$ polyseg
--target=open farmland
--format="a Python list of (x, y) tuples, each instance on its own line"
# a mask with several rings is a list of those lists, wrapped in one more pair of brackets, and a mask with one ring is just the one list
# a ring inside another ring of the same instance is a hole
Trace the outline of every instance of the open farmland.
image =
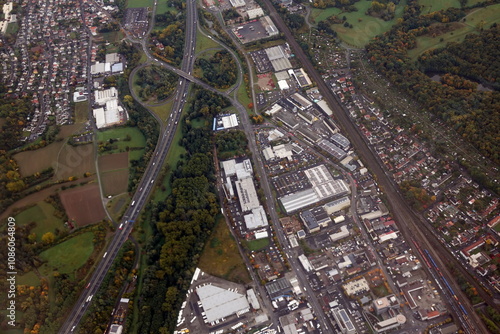
[(79, 178), (86, 172), (95, 173), (94, 152), (94, 144), (79, 145), (74, 147), (66, 144), (61, 149), (57, 157), (57, 164), (54, 164), (55, 180), (64, 180), (73, 176)]
[(144, 151), (144, 148), (146, 144), (146, 139), (137, 127), (119, 127), (121, 128), (116, 128), (98, 132), (97, 137), (99, 144), (99, 154), (101, 155), (126, 152), (129, 147), (129, 160), (135, 160), (141, 157)]
[(127, 8), (136, 8), (147, 7), (151, 7), (152, 9), (153, 4), (153, 0), (127, 0)]
[(53, 167), (53, 163), (57, 160), (58, 153), (65, 143), (61, 142), (55, 142), (47, 146), (33, 151), (27, 151), (16, 154), (14, 158), (17, 162), (19, 166), (21, 175), (25, 177), (41, 171), (48, 168)]
[(122, 152), (124, 153), (120, 153), (114, 154), (101, 156), (98, 158), (99, 166), (100, 171), (104, 172), (114, 170), (126, 168), (128, 167), (128, 152)]
[(116, 170), (105, 172), (101, 174), (101, 179), (103, 188), (104, 196), (115, 195), (121, 194), (126, 192), (128, 188), (128, 180), (129, 174), (128, 169), (119, 169), (121, 170)]
[(73, 219), (78, 226), (83, 226), (97, 222), (104, 218), (105, 218), (105, 212), (103, 208), (98, 185), (96, 184), (90, 184), (88, 185), (74, 188), (60, 192), (60, 197), (69, 219)]
[(223, 216), (218, 216), (217, 222), (213, 232), (206, 244), (202, 254), (198, 265), (201, 270), (209, 274), (235, 282), (242, 283), (246, 283), (250, 282), (250, 278), (243, 260), (242, 260), (235, 241), (231, 234)]
[(95, 235), (91, 232), (87, 232), (71, 238), (40, 253), (40, 257), (47, 262), (39, 268), (40, 272), (46, 276), (52, 275), (54, 271), (61, 273), (73, 274), (78, 268), (84, 265), (94, 250), (93, 240)]
[(26, 225), (33, 222), (37, 225), (30, 231), (36, 234), (37, 240), (40, 241), (43, 234), (50, 232), (54, 233), (57, 228), (61, 229), (64, 227), (63, 223), (64, 223), (61, 219), (54, 216), (55, 208), (50, 204), (44, 201), (40, 201), (35, 205), (21, 212), (15, 216), (16, 221), (19, 226)]

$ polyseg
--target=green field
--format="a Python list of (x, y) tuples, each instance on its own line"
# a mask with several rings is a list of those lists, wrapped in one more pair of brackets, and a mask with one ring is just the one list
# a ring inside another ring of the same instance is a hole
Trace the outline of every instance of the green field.
[(173, 103), (173, 101), (170, 95), (168, 102), (165, 103), (160, 105), (154, 106), (149, 106), (148, 108), (161, 118), (161, 120), (166, 121), (167, 119), (170, 115)]
[(203, 34), (198, 31), (197, 30), (196, 45), (195, 54), (197, 54), (202, 51), (207, 49), (221, 47), (220, 45)]
[(353, 25), (353, 28), (347, 28), (340, 24), (333, 24), (331, 27), (337, 32), (340, 39), (346, 43), (355, 47), (364, 47), (372, 38), (389, 30), (398, 18), (402, 16), (406, 2), (406, 0), (402, 0), (396, 7), (395, 18), (389, 21), (385, 21), (381, 19), (371, 16), (365, 14), (368, 9), (371, 5), (371, 1), (360, 1), (354, 4), (358, 11), (349, 13), (346, 12), (342, 13), (336, 8), (320, 9), (313, 9), (311, 15), (316, 23), (334, 14), (341, 18), (345, 16), (348, 23)]
[(85, 123), (88, 119), (88, 112), (89, 114), (88, 107), (89, 103), (88, 101), (85, 101), (81, 102), (75, 103), (75, 123)]
[[(109, 150), (111, 151), (100, 152), (100, 154), (110, 154), (114, 153), (125, 152), (127, 146), (130, 148), (144, 148), (146, 144), (146, 140), (142, 133), (138, 128), (134, 127), (120, 127), (103, 131), (99, 131), (97, 137), (98, 141), (103, 142), (113, 139), (118, 140), (112, 144), (117, 146), (117, 149)], [(145, 150), (141, 149), (137, 150), (129, 150), (129, 160), (135, 160), (141, 157), (144, 151)], [(125, 141), (126, 135), (130, 135), (131, 139), (130, 141)]]
[(169, 7), (167, 6), (168, 2), (168, 0), (158, 0), (155, 14), (157, 15), (159, 14), (163, 14), (167, 12), (172, 12), (176, 13), (178, 11), (173, 7)]
[(483, 8), (473, 9), (466, 17), (466, 22), (455, 23), (456, 29), (453, 30), (435, 37), (426, 35), (417, 37), (417, 48), (407, 51), (410, 57), (415, 60), (426, 50), (438, 48), (446, 46), (447, 43), (452, 42), (462, 42), (467, 34), (479, 32), (477, 26), (480, 22), (485, 27), (489, 27), (491, 24), (500, 22), (500, 3)]
[[(246, 89), (246, 86), (244, 82), (242, 82), (242, 83), (238, 89), (237, 94), (237, 99), (245, 108), (248, 112), (248, 106), (252, 101), (251, 97), (248, 97)], [(251, 108), (249, 112), (252, 113), (253, 108), (252, 110)]]
[(236, 242), (231, 234), (223, 216), (219, 215), (217, 221), (216, 225), (212, 233), (205, 246), (198, 265), (201, 270), (209, 274), (239, 283), (247, 283), (251, 281), (248, 272), (239, 252)]
[(333, 15), (337, 15), (338, 16), (341, 12), (342, 11), (338, 8), (332, 7), (324, 9), (312, 8), (311, 9), (311, 13), (309, 17), (312, 22), (310, 23), (317, 23), (324, 20)]
[(21, 226), (25, 225), (31, 222), (35, 222), (36, 226), (30, 231), (36, 234), (38, 242), (44, 233), (51, 232), (55, 233), (56, 228), (60, 229), (64, 228), (64, 222), (60, 219), (53, 216), (55, 209), (52, 205), (43, 201), (39, 201), (36, 205), (29, 208), (21, 212), (15, 216), (16, 222)]
[(269, 245), (269, 238), (263, 238), (261, 239), (260, 239), (249, 241), (247, 243), (249, 250), (253, 251), (257, 251), (261, 250), (265, 248)]
[[(127, 0), (127, 8), (131, 8), (152, 7), (154, 3), (154, 1), (152, 0)], [(161, 1), (162, 0), (158, 1), (161, 2)]]
[(23, 275), (17, 277), (16, 282), (19, 285), (38, 286), (41, 284), (40, 280), (36, 274), (35, 275), (34, 271), (29, 271), (29, 272)]
[(19, 30), (19, 26), (17, 22), (12, 22), (14, 23), (9, 23), (6, 30), (6, 34), (15, 34)]
[(93, 240), (94, 236), (92, 232), (86, 232), (50, 248), (40, 253), (40, 258), (48, 262), (43, 264), (39, 269), (42, 274), (46, 276), (52, 275), (54, 271), (58, 271), (60, 273), (66, 273), (70, 274), (85, 264), (92, 253), (94, 249)]
[(115, 43), (120, 41), (125, 37), (124, 33), (120, 30), (118, 31), (114, 31), (103, 33), (101, 33), (97, 36), (101, 36), (103, 39), (104, 40), (110, 43)]

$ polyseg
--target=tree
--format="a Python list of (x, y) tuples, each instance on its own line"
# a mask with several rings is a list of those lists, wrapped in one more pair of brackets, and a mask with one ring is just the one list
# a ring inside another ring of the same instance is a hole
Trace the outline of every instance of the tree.
[(46, 244), (52, 244), (54, 242), (55, 238), (54, 234), (51, 232), (46, 232), (42, 237), (42, 242)]

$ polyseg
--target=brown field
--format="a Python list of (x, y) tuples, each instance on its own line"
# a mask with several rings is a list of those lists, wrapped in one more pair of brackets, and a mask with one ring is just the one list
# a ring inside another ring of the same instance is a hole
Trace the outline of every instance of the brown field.
[(129, 173), (127, 168), (123, 169), (117, 170), (101, 173), (101, 180), (103, 188), (104, 196), (115, 195), (121, 194), (126, 192), (127, 190)]
[(60, 130), (57, 136), (58, 139), (64, 139), (80, 130), (81, 128), (82, 130), (83, 126), (82, 124), (74, 124), (70, 125), (65, 125), (61, 126)]
[[(83, 181), (81, 180), (75, 180), (77, 181), (70, 182), (54, 185), (29, 195), (17, 201), (6, 209), (4, 212), (0, 213), (0, 220), (6, 219), (8, 216), (15, 215), (16, 210), (21, 210), (25, 207), (43, 200), (49, 196), (55, 193), (59, 190), (64, 186), (68, 187), (67, 186), (80, 183)], [(84, 178), (85, 182), (94, 182), (97, 176), (93, 175), (88, 178)]]
[(60, 151), (58, 155), (58, 160), (54, 167), (55, 174), (54, 179), (59, 180), (67, 179), (72, 176), (79, 178), (82, 178), (85, 172), (95, 173), (94, 152), (94, 144), (87, 144), (85, 145), (81, 145), (74, 147), (66, 144)]
[(64, 142), (55, 142), (43, 148), (37, 150), (31, 151), (27, 151), (16, 154), (14, 158), (17, 162), (20, 168), (21, 175), (25, 177), (41, 171), (50, 167), (54, 167), (53, 164), (56, 164), (57, 156), (61, 148), (64, 144)]
[(128, 152), (122, 152), (124, 153), (119, 153), (107, 155), (100, 156), (98, 159), (99, 165), (100, 170), (104, 172), (114, 170), (126, 168), (128, 168)]
[(83, 226), (97, 222), (106, 217), (100, 196), (99, 189), (97, 184), (91, 184), (82, 187), (78, 187), (60, 192), (60, 197), (69, 219), (74, 219), (78, 226)]

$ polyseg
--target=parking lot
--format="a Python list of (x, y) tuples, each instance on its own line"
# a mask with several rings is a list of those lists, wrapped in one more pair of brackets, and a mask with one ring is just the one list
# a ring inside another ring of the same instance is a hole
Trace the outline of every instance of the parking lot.
[(268, 36), (267, 32), (261, 22), (257, 20), (253, 20), (237, 27), (232, 29), (233, 32), (237, 37), (242, 44), (248, 43), (262, 39), (267, 38)]

